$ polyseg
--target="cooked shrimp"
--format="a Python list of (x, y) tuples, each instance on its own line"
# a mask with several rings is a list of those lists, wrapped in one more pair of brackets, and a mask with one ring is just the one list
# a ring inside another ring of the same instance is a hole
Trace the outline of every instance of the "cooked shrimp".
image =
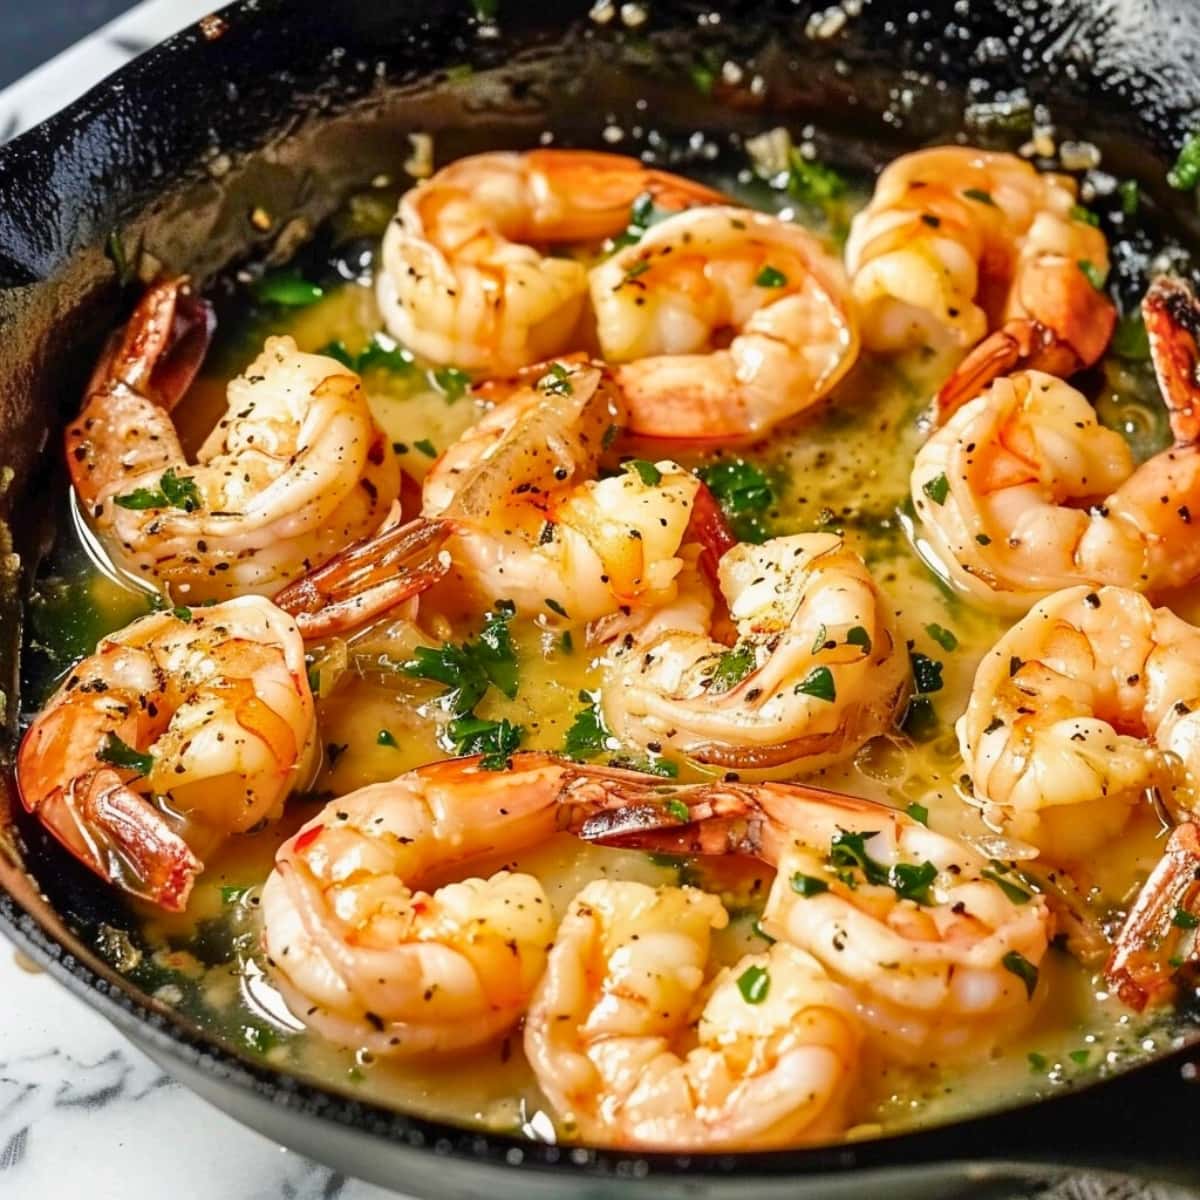
[(1080, 583), (1126, 586), (1153, 593), (1187, 584), (1200, 576), (1200, 541), (1192, 531), (1192, 513), (1200, 513), (1200, 446), (1179, 443), (1136, 467), (1128, 445), (1119, 434), (1101, 426), (1089, 402), (1069, 385), (1052, 376), (1029, 370), (995, 380), (983, 395), (965, 405), (918, 451), (911, 478), (912, 496), (924, 536), (919, 548), (937, 569), (977, 601), (1001, 611), (1025, 612), (1034, 601), (1060, 588)]
[(607, 360), (621, 364), (615, 374), (628, 407), (631, 432), (666, 438), (720, 439), (753, 437), (814, 404), (829, 392), (855, 361), (859, 342), (842, 268), (807, 230), (769, 215), (722, 206), (697, 209), (666, 219), (591, 271), (590, 286), (599, 342)]
[(1041, 173), (1017, 156), (957, 146), (941, 146), (911, 153), (891, 162), (880, 175), (870, 204), (853, 221), (845, 255), (866, 346), (884, 353), (922, 344), (947, 344), (969, 351), (991, 331), (994, 337), (964, 362), (940, 395), (940, 403), (946, 415), (964, 398), (976, 394), (990, 379), (1019, 365), (1065, 376), (1096, 361), (1105, 350), (1115, 322), (1115, 308), (1090, 279), (1108, 274), (1108, 247), (1101, 231), (1077, 215), (1075, 181), (1064, 175)]
[[(118, 347), (111, 348), (97, 369), (80, 416), (66, 431), (68, 465), (82, 507), (118, 564), (165, 588), (175, 601), (194, 603), (248, 593), (270, 594), (380, 524), (399, 490), (399, 469), (381, 430), (375, 424), (357, 376), (331, 358), (300, 353), (291, 337), (268, 338), (262, 353), (228, 388), (228, 409), (189, 465), (170, 417), (170, 406), (184, 391), (178, 373), (169, 374), (170, 388), (160, 385), (155, 368), (171, 365), (171, 337), (176, 318), (196, 309), (185, 279), (174, 279), (151, 288), (137, 309)], [(188, 344), (195, 359), (195, 337)]]
[(152, 613), (102, 640), (94, 653), (76, 666), (27, 731), (17, 757), (16, 776), (23, 804), (72, 854), (103, 879), (167, 909), (182, 911), (205, 856), (230, 834), (244, 831), (277, 813), (290, 790), (306, 785), (313, 760), (316, 729), (302, 641), (294, 623), (268, 600), (252, 595), (209, 607)]
[(547, 375), (541, 383), (522, 387), (486, 415), (438, 460), (425, 483), (424, 514), (447, 522), (453, 531), (446, 547), (453, 561), (452, 575), (466, 591), (490, 603), (496, 596), (509, 599), (524, 613), (550, 620), (591, 621), (625, 607), (652, 607), (675, 598), (675, 579), (683, 564), (678, 552), (687, 532), (699, 481), (673, 462), (643, 463), (602, 480), (595, 478), (606, 446), (623, 423), (622, 400), (601, 368), (585, 363)]
[[(883, 1055), (908, 1063), (951, 1062), (986, 1052), (1019, 1030), (1032, 1016), (1045, 990), (1039, 986), (1038, 968), (1054, 930), (1048, 903), (1004, 864), (992, 863), (973, 849), (888, 806), (793, 783), (658, 785), (612, 783), (607, 810), (591, 821), (586, 834), (597, 840), (687, 854), (752, 854), (777, 868), (761, 922), (763, 931), (816, 957), (830, 974), (853, 991), (868, 1034)], [(610, 803), (620, 794), (628, 801), (623, 811)]]
[(850, 995), (827, 977), (814, 958), (784, 942), (745, 958), (704, 986), (712, 929), (725, 926), (728, 918), (717, 898), (691, 888), (653, 888), (634, 882), (599, 881), (588, 884), (572, 903), (561, 925), (525, 1025), (525, 1051), (540, 1084), (568, 1132), (590, 1143), (675, 1151), (781, 1146), (835, 1137), (846, 1128), (846, 1101), (856, 1079), (861, 1034)]
[(720, 559), (719, 580), (739, 639), (732, 649), (713, 640), (708, 626), (711, 607), (697, 602), (694, 588), (681, 590), (680, 603), (661, 609), (641, 636), (617, 643), (601, 695), (605, 719), (613, 733), (632, 744), (673, 750), (703, 764), (746, 772), (790, 773), (814, 770), (849, 756), (870, 738), (888, 728), (906, 689), (908, 658), (896, 634), (888, 607), (861, 559), (834, 534), (803, 534), (733, 547)]
[(292, 1012), (331, 1040), (388, 1056), (464, 1050), (501, 1035), (518, 1021), (541, 974), (554, 931), (548, 903), (537, 879), (507, 870), (422, 891), (429, 880), (441, 881), (480, 860), (532, 847), (558, 831), (582, 830), (590, 817), (621, 801), (610, 798), (646, 776), (580, 765), (535, 752), (515, 753), (500, 770), (477, 758), (434, 763), (336, 799), (281, 847), (262, 896), (265, 947), (274, 976)]
[(384, 238), (377, 294), (389, 331), (406, 346), (434, 362), (502, 374), (566, 350), (585, 306), (588, 274), (581, 260), (544, 256), (535, 246), (595, 241), (621, 232), (628, 224), (633, 201), (648, 193), (656, 206), (669, 209), (721, 201), (720, 195), (698, 184), (619, 155), (576, 150), (541, 149), (522, 153), (499, 152), (474, 155), (454, 162), (406, 194)]
[(1127, 588), (1079, 586), (1056, 593), (1040, 603), (996, 643), (977, 671), (967, 710), (957, 724), (959, 742), (976, 797), (989, 823), (1039, 848), (1043, 858), (1054, 864), (1075, 864), (1121, 832), (1132, 811), (1152, 788), (1173, 799), (1172, 807), (1188, 809), (1194, 802), (1200, 769), (1200, 630)]

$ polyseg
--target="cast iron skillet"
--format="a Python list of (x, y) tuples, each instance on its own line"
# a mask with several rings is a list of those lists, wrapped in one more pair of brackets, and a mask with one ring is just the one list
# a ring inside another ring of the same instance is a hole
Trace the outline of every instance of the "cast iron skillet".
[[(960, 130), (964, 98), (985, 102), (1021, 94), (1050, 105), (1062, 131), (1078, 130), (1103, 146), (1106, 167), (1143, 178), (1164, 208), (1178, 203), (1158, 184), (1185, 131), (1200, 123), (1200, 10), (1189, 0), (926, 0), (918, 12), (880, 0), (844, 1), (852, 16), (826, 39), (805, 33), (814, 5), (786, 0), (655, 1), (644, 9), (611, 7), (608, 24), (588, 18), (587, 0), (560, 0), (552, 7), (502, 0), (498, 26), (483, 26), (466, 0), (341, 0), (244, 0), (146, 55), (62, 114), (0, 151), (0, 511), (20, 559), (7, 558), (0, 664), (10, 754), (20, 712), (17, 657), (21, 591), (45, 546), (50, 505), (45, 467), (103, 335), (121, 319), (137, 289), (128, 274), (186, 270), (206, 282), (237, 263), (282, 256), (345, 196), (381, 171), (396, 175), (411, 131), (434, 132), (442, 156), (492, 146), (528, 146), (551, 128), (559, 144), (602, 145), (605, 126), (636, 127), (669, 134), (704, 129), (719, 143), (733, 133), (819, 118), (832, 155), (851, 165)], [(1184, 1032), (1174, 1052), (1123, 1076), (1039, 1103), (920, 1133), (835, 1148), (687, 1157), (557, 1148), (472, 1132), (379, 1109), (253, 1062), (134, 987), (105, 961), (99, 927), (134, 928), (122, 903), (57, 851), (13, 806), (8, 778), (0, 804), (0, 924), (11, 939), (179, 1078), (244, 1122), (343, 1171), (428, 1196), (606, 1196), (631, 1190), (663, 1197), (983, 1194), (1006, 1179), (1043, 1179), (1070, 1164), (1200, 1180), (1191, 1085), (1200, 1032)], [(247, 218), (256, 206), (272, 214), (272, 229), (260, 233)], [(749, 68), (739, 84), (720, 73), (726, 59)]]

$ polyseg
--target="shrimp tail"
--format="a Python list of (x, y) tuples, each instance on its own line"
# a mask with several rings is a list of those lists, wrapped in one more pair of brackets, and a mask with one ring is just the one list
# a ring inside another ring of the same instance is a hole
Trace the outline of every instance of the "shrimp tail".
[[(1200, 829), (1195, 822), (1184, 822), (1171, 833), (1162, 856), (1141, 889), (1120, 930), (1105, 969), (1105, 977), (1124, 1003), (1137, 1011), (1172, 1000), (1176, 990), (1176, 974), (1181, 965), (1179, 944), (1200, 916)], [(1195, 963), (1199, 957), (1194, 944), (1187, 953), (1188, 962)]]
[(1178, 445), (1191, 445), (1200, 440), (1200, 305), (1194, 292), (1183, 280), (1169, 276), (1159, 276), (1153, 281), (1142, 302), (1142, 312), (1157, 380), (1167, 407), (1171, 430)]
[(449, 570), (449, 559), (441, 550), (452, 529), (448, 521), (421, 517), (404, 524), (394, 524), (372, 537), (358, 541), (321, 566), (282, 589), (274, 598), (276, 605), (292, 616), (305, 639), (324, 637), (362, 625), (438, 582)]
[(98, 769), (79, 778), (66, 787), (56, 788), (37, 801), (22, 793), (23, 804), (72, 855), (107, 882), (117, 885), (127, 892), (172, 911), (183, 911), (195, 879), (204, 867), (185, 842), (146, 798), (129, 787), (114, 769)]
[(180, 276), (161, 281), (148, 289), (139, 302), (123, 331), (115, 335), (98, 361), (88, 389), (88, 394), (119, 382), (170, 411), (187, 390), (203, 362), (215, 328), (215, 315), (211, 304), (194, 294), (188, 277)]

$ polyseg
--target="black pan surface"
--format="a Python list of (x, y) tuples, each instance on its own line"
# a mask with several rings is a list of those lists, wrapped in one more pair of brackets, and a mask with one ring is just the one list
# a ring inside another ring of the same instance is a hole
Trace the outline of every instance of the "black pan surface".
[[(0, 151), (0, 550), (13, 549), (0, 595), (0, 686), (5, 698), (5, 761), (11, 757), (19, 717), (20, 594), (51, 535), (46, 464), (103, 336), (129, 311), (139, 272), (186, 271), (217, 286), (231, 266), (280, 256), (352, 191), (380, 172), (395, 173), (411, 131), (434, 132), (442, 156), (493, 146), (532, 146), (547, 128), (561, 145), (600, 145), (606, 123), (654, 125), (674, 145), (695, 128), (719, 138), (816, 118), (834, 160), (862, 167), (906, 147), (959, 134), (970, 104), (972, 140), (1008, 147), (1015, 134), (987, 116), (1026, 101), (1047, 106), (1062, 135), (1077, 131), (1102, 147), (1107, 168), (1139, 176), (1169, 222), (1198, 233), (1195, 206), (1161, 183), (1186, 131), (1200, 126), (1200, 6), (1188, 0), (928, 0), (913, 8), (880, 0), (845, 0), (835, 16), (820, 3), (661, 0), (595, 10), (578, 0), (547, 7), (502, 0), (495, 21), (482, 20), (467, 0), (415, 0), (390, 6), (367, 0), (243, 0), (149, 53), (50, 121)], [(137, 989), (97, 952), (98, 927), (135, 928), (122, 903), (64, 856), (15, 809), (8, 773), (0, 799), (0, 929), (202, 1096), (273, 1137), (352, 1174), (431, 1196), (596, 1197), (653, 1189), (661, 1196), (989, 1195), (1006, 1180), (1043, 1180), (1069, 1165), (1088, 1165), (1200, 1182), (1200, 1158), (1191, 1139), (1200, 1031), (1184, 1024), (1174, 1051), (1129, 1073), (1030, 1105), (918, 1133), (830, 1148), (713, 1156), (640, 1155), (547, 1146), (458, 1129), (368, 1105), (255, 1063)], [(689, 83), (696, 65), (731, 61), (764, 78), (762, 91), (719, 83), (704, 95)], [(256, 206), (277, 217), (265, 234), (247, 220)], [(466, 87), (446, 71), (464, 63), (474, 68)]]

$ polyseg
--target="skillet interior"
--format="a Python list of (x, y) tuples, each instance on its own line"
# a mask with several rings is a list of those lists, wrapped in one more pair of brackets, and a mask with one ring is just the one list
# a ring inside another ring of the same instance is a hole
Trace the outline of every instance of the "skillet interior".
[[(814, 5), (657, 3), (644, 22), (588, 20), (586, 3), (561, 3), (552, 19), (527, 8), (502, 8), (498, 33), (482, 33), (469, 4), (436, 0), (381, 11), (368, 0), (338, 4), (252, 0), (173, 40), (0, 154), (0, 411), (3, 514), (20, 558), (8, 560), (0, 656), (10, 752), (21, 709), (16, 688), (20, 590), (49, 535), (43, 452), (56, 453), (58, 425), (75, 403), (102, 335), (119, 321), (137, 287), (116, 268), (187, 270), (206, 281), (240, 261), (283, 254), (350, 191), (380, 172), (395, 174), (411, 131), (433, 132), (442, 157), (494, 145), (531, 145), (549, 127), (560, 144), (601, 145), (605, 125), (652, 125), (665, 133), (751, 131), (817, 116), (835, 161), (865, 164), (908, 144), (947, 137), (961, 129), (964, 103), (1026, 96), (1050, 104), (1060, 131), (1075, 130), (1101, 145), (1108, 168), (1139, 175), (1164, 207), (1178, 203), (1157, 181), (1200, 109), (1200, 13), (1186, 0), (979, 4), (930, 2), (919, 13), (869, 0), (830, 38), (806, 34)], [(608, 1194), (608, 1181), (650, 1178), (663, 1194), (734, 1194), (754, 1180), (759, 1194), (798, 1194), (796, 1176), (811, 1176), (816, 1195), (835, 1195), (826, 1171), (902, 1169), (913, 1187), (964, 1178), (965, 1162), (998, 1159), (1119, 1165), (1137, 1160), (1188, 1172), (1189, 1032), (1176, 1054), (1100, 1088), (942, 1129), (844, 1147), (704, 1159), (556, 1150), (406, 1118), (267, 1071), (224, 1047), (123, 980), (93, 949), (98, 926), (134, 927), (124, 907), (13, 810), (10, 790), (0, 800), (0, 922), (20, 944), (192, 1085), (246, 1121), (354, 1173), (442, 1196), (477, 1194), (480, 1167), (494, 1164), (498, 1192), (560, 1195), (568, 1172), (593, 1178), (591, 1194)], [(690, 76), (727, 60), (747, 67), (743, 83), (698, 93)], [(256, 232), (247, 216), (259, 206), (277, 218), (270, 233)], [(472, 65), (467, 83), (446, 79), (444, 67)], [(747, 85), (757, 71), (768, 84), (760, 96)], [(1195, 225), (1195, 212), (1175, 211), (1172, 219)]]

